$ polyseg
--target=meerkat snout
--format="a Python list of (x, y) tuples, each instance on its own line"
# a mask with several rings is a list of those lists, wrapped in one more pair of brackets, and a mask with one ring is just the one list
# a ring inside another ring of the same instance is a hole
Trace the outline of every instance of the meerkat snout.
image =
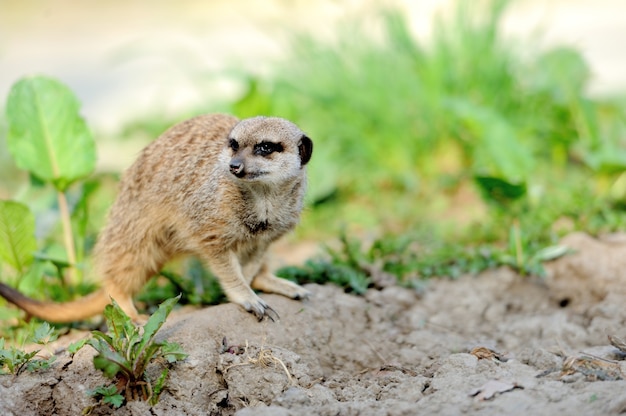
[(243, 160), (242, 160), (238, 158), (232, 158), (229, 165), (230, 172), (234, 175), (239, 178), (241, 178), (246, 175), (245, 174), (245, 169)]

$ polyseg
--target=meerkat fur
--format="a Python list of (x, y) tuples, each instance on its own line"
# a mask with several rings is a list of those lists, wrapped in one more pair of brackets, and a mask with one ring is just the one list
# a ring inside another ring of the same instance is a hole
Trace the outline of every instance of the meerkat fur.
[(121, 181), (119, 194), (109, 214), (108, 221), (97, 242), (94, 252), (94, 267), (96, 275), (102, 279), (102, 289), (68, 303), (41, 302), (31, 299), (5, 284), (0, 284), (0, 295), (33, 316), (52, 322), (68, 322), (82, 320), (101, 313), (112, 297), (134, 321), (141, 321), (132, 299), (152, 275), (156, 275), (167, 261), (181, 255), (196, 255), (208, 266), (219, 281), (228, 299), (252, 313), (260, 320), (265, 316), (275, 320), (278, 316), (252, 289), (275, 293), (296, 299), (309, 297), (309, 292), (298, 285), (273, 275), (267, 266), (266, 253), (270, 244), (295, 227), (299, 220), (306, 188), (306, 167), (313, 150), (312, 141), (293, 123), (277, 117), (257, 117), (239, 120), (232, 116), (217, 114), (199, 116), (175, 125), (144, 149)]

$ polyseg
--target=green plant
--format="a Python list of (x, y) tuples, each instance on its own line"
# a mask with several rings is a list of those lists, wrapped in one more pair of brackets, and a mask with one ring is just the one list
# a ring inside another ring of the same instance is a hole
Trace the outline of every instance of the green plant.
[[(88, 390), (87, 393), (90, 396), (102, 401), (105, 404), (109, 404), (114, 407), (117, 408), (121, 407), (125, 400), (124, 396), (119, 393), (117, 386), (113, 385), (107, 386), (99, 386), (92, 390)], [(86, 411), (88, 412), (83, 412), (83, 414), (87, 413), (91, 410)]]
[[(82, 278), (86, 254), (93, 243), (93, 229), (89, 228), (90, 216), (89, 202), (100, 185), (99, 178), (83, 180), (95, 167), (95, 145), (90, 132), (80, 115), (78, 101), (68, 88), (56, 80), (41, 76), (22, 78), (12, 86), (6, 105), (6, 145), (17, 166), (30, 174), (30, 181), (21, 188), (14, 200), (0, 200), (0, 277), (4, 282), (15, 286), (26, 295), (63, 301), (92, 290), (93, 285)], [(5, 317), (16, 316), (16, 312), (2, 308), (0, 314)], [(56, 225), (61, 224), (61, 239), (57, 241)], [(49, 220), (58, 217), (60, 221)]]
[(101, 386), (93, 390), (90, 394), (116, 407), (120, 406), (126, 401), (141, 399), (147, 401), (153, 405), (157, 402), (169, 371), (167, 367), (162, 369), (159, 376), (155, 379), (151, 378), (147, 370), (150, 364), (164, 360), (171, 364), (187, 357), (178, 344), (165, 341), (156, 341), (154, 337), (181, 296), (166, 300), (161, 304), (156, 312), (149, 317), (147, 323), (142, 327), (135, 326), (131, 320), (114, 301), (105, 308), (104, 315), (108, 329), (106, 334), (99, 331), (92, 331), (93, 337), (72, 345), (69, 350), (74, 353), (86, 344), (94, 348), (98, 353), (94, 358), (94, 368), (101, 370), (106, 377), (116, 380), (112, 386)]
[(202, 262), (195, 258), (189, 258), (181, 262), (181, 264), (171, 266), (166, 269), (161, 271), (160, 275), (163, 279), (154, 279), (149, 282), (139, 296), (139, 300), (146, 303), (150, 307), (163, 299), (173, 297), (177, 294), (181, 294), (181, 302), (194, 305), (208, 305), (222, 303), (226, 298), (217, 279), (203, 266)]
[[(77, 263), (75, 240), (72, 230), (70, 209), (66, 192), (71, 184), (89, 175), (95, 167), (95, 145), (91, 134), (79, 112), (79, 103), (71, 91), (58, 81), (44, 77), (39, 76), (22, 79), (13, 85), (7, 99), (6, 112), (8, 124), (7, 145), (18, 167), (28, 171), (36, 180), (53, 185), (56, 193), (63, 231), (64, 241), (70, 273), (75, 274)], [(70, 281), (76, 280), (70, 276)]]
[[(34, 371), (42, 369), (47, 369), (55, 360), (57, 356), (50, 354), (49, 358), (36, 358), (41, 350), (35, 350), (28, 352), (14, 346), (6, 347), (4, 338), (0, 338), (0, 374), (12, 374), (19, 375), (23, 370)], [(26, 343), (34, 343), (45, 346), (57, 338), (53, 328), (47, 323), (43, 323), (34, 327), (31, 326), (28, 336), (24, 341), (22, 345)]]
[(538, 242), (542, 240), (536, 235), (523, 233), (519, 223), (515, 221), (510, 227), (509, 236), (509, 243), (505, 246), (484, 243), (474, 247), (454, 243), (437, 245), (433, 243), (419, 244), (419, 238), (408, 235), (395, 236), (391, 235), (376, 239), (369, 245), (363, 244), (360, 240), (348, 238), (344, 232), (340, 237), (338, 248), (326, 247), (326, 257), (309, 260), (302, 266), (291, 266), (280, 269), (276, 274), (300, 283), (332, 283), (344, 288), (348, 291), (363, 294), (369, 286), (380, 287), (396, 283), (408, 286), (416, 286), (420, 280), (436, 277), (444, 277), (457, 278), (463, 274), (476, 274), (485, 270), (504, 266), (508, 266), (522, 275), (546, 276), (543, 263), (560, 257), (570, 252), (566, 246)]

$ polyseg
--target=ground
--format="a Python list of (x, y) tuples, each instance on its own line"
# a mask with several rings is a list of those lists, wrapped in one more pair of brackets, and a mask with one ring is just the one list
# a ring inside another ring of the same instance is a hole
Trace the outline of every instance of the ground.
[[(622, 235), (598, 239), (574, 233), (563, 240), (575, 252), (548, 265), (548, 278), (542, 279), (519, 276), (506, 268), (453, 280), (437, 279), (429, 281), (421, 293), (393, 286), (380, 290), (369, 290), (365, 296), (346, 295), (339, 287), (310, 285), (314, 298), (304, 303), (273, 295), (262, 296), (282, 316), (279, 322), (258, 321), (235, 305), (226, 304), (193, 311), (180, 311), (170, 317), (158, 336), (181, 343), (189, 358), (173, 366), (160, 402), (151, 409), (145, 402), (132, 402), (114, 412), (123, 415), (219, 414), (230, 415), (375, 415), (450, 414), (488, 415), (617, 414), (626, 412), (626, 362), (623, 354), (609, 343), (608, 335), (626, 339), (626, 274), (626, 240)], [(0, 377), (0, 415), (75, 415), (94, 403), (84, 392), (106, 382), (93, 368), (91, 347), (85, 347), (72, 359), (61, 347), (52, 370)], [(105, 405), (95, 407), (93, 414), (115, 413)]]

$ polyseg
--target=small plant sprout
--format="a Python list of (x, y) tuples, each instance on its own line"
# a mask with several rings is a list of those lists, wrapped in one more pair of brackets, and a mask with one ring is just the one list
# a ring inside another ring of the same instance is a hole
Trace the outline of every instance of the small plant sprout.
[[(49, 353), (49, 358), (36, 358), (41, 350), (35, 350), (28, 352), (14, 346), (6, 346), (4, 338), (0, 338), (0, 374), (10, 374), (19, 375), (23, 370), (34, 371), (44, 369), (48, 369), (57, 357)], [(44, 346), (57, 339), (57, 334), (54, 333), (54, 328), (45, 322), (32, 328), (28, 335), (24, 340), (24, 343), (35, 343)]]

